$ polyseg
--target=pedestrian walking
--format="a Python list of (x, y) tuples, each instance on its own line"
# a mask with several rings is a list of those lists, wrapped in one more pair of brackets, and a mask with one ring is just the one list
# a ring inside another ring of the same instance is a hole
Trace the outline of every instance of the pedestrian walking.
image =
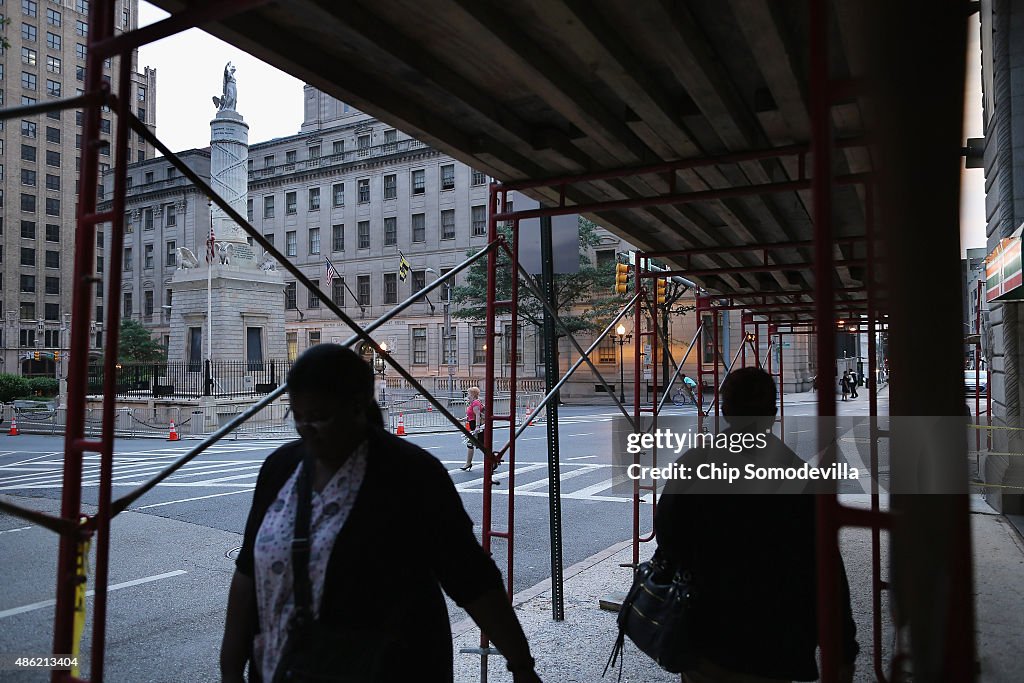
[(840, 380), (840, 386), (842, 397), (842, 401), (847, 401), (850, 391), (850, 387), (849, 376), (848, 371), (844, 370), (843, 374)]
[(500, 571), (475, 537), (472, 523), (449, 476), (438, 460), (415, 445), (386, 432), (373, 392), (374, 376), (368, 364), (352, 351), (337, 344), (321, 344), (308, 349), (294, 364), (286, 379), (298, 439), (270, 453), (259, 473), (229, 595), (220, 662), (223, 683), (243, 683), (248, 664), (248, 680), (275, 683), (284, 680), (359, 681), (369, 683), (420, 681), (450, 683), (453, 679), (452, 635), (442, 589), (473, 618), (504, 656), (515, 683), (539, 683), (527, 640), (506, 596)]
[[(483, 405), (479, 398), (480, 394), (480, 388), (475, 386), (468, 389), (468, 402), (466, 412), (466, 420), (468, 429), (472, 434), (477, 435), (482, 427)], [(466, 463), (460, 469), (464, 471), (470, 470), (473, 465), (475, 443), (468, 437), (465, 441), (467, 446)]]
[[(818, 680), (817, 656), (816, 484), (812, 482), (716, 482), (671, 478), (658, 502), (655, 525), (658, 546), (656, 554), (666, 558), (669, 576), (676, 572), (688, 573), (695, 596), (688, 623), (700, 626), (684, 634), (679, 646), (695, 656), (697, 662), (682, 674), (683, 683), (775, 683)], [(676, 462), (683, 467), (695, 468), (704, 463), (726, 463), (731, 466), (796, 467), (806, 463), (770, 431), (777, 412), (776, 386), (770, 375), (759, 368), (747, 367), (730, 372), (721, 389), (722, 414), (729, 425), (725, 433), (732, 437), (742, 435), (744, 444), (762, 439), (763, 447), (753, 446), (733, 454), (726, 449), (692, 448)], [(846, 571), (839, 557), (838, 576), (841, 628), (840, 681), (851, 682), (858, 648)]]
[(859, 381), (858, 376), (855, 370), (850, 370), (849, 374), (851, 393), (851, 398), (858, 398), (858, 383)]

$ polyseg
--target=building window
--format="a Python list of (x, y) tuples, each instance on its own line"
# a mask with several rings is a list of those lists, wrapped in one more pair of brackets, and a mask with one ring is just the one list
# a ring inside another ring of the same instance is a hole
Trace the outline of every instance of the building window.
[(61, 157), (60, 152), (55, 151), (51, 150), (46, 150), (46, 165), (53, 167), (60, 168), (61, 164)]
[(296, 282), (290, 282), (286, 284), (285, 291), (285, 305), (286, 309), (293, 310), (297, 308), (296, 299)]
[(35, 122), (23, 120), (21, 123), (21, 135), (24, 137), (33, 139), (37, 137), (37, 125)]
[(89, 0), (75, 0), (75, 8), (78, 13), (84, 14), (88, 14), (89, 10)]
[(265, 196), (263, 203), (263, 215), (264, 219), (274, 218), (274, 196)]
[(59, 217), (60, 215), (60, 199), (48, 197), (45, 200), (45, 215)]
[(309, 231), (308, 237), (309, 255), (318, 255), (321, 253), (320, 230), (319, 228), (310, 228)]
[(287, 150), (286, 155), (285, 164), (292, 164), (296, 163), (297, 158), (297, 154), (295, 150)]
[(357, 279), (359, 303), (360, 306), (369, 306), (370, 304), (371, 291), (370, 282), (370, 276), (366, 275), (360, 275)]
[[(426, 270), (413, 270), (411, 273), (411, 285), (413, 292), (418, 292), (425, 288), (426, 280)], [(423, 302), (424, 297), (420, 297), (418, 301)]]
[(37, 39), (37, 29), (34, 25), (26, 23), (22, 23), (22, 41), (34, 43)]
[(455, 187), (455, 168), (453, 164), (450, 164), (441, 166), (441, 190), (453, 190)]
[(45, 240), (49, 242), (60, 242), (60, 226), (56, 224), (46, 224), (45, 229)]
[[(19, 335), (19, 343), (21, 347), (35, 347), (35, 342), (36, 334), (34, 329), (22, 328)], [(24, 315), (24, 306), (27, 304), (22, 304), (22, 319), (26, 320), (34, 318), (34, 304), (32, 314), (29, 318)]]
[(144, 247), (144, 269), (152, 269), (154, 266), (154, 250), (152, 244), (145, 244)]
[(426, 328), (412, 328), (412, 338), (413, 364), (420, 365), (425, 365), (427, 362), (427, 333)]
[(60, 176), (53, 174), (45, 174), (45, 181), (46, 189), (49, 190), (59, 191), (61, 189)]
[(345, 244), (344, 237), (344, 224), (337, 224), (332, 226), (332, 251), (337, 252), (343, 252)]
[(396, 151), (397, 135), (397, 131), (393, 129), (384, 131), (384, 136), (385, 153), (393, 153)]
[[(20, 302), (20, 315), (22, 320), (34, 320), (36, 316), (35, 313), (35, 304), (32, 302)], [(32, 336), (32, 345), (34, 345), (34, 330)]]
[(358, 156), (365, 156), (369, 153), (369, 149), (371, 145), (371, 135), (359, 135), (357, 138)]
[(616, 364), (616, 343), (613, 338), (609, 336), (602, 337), (598, 350), (598, 364)]
[(60, 58), (51, 56), (47, 56), (47, 71), (51, 73), (57, 74), (61, 74), (62, 67)]
[[(168, 204), (165, 208), (165, 227), (172, 227), (176, 226), (176, 208), (174, 204)], [(250, 199), (249, 210), (251, 212), (251, 201)], [(251, 221), (251, 214), (250, 218)]]
[(484, 172), (473, 169), (472, 173), (471, 184), (474, 186), (484, 185), (486, 182), (486, 175)]
[(36, 162), (36, 147), (22, 144), (21, 147), (21, 158), (23, 161), (27, 161)]
[(286, 340), (288, 359), (289, 362), (293, 362), (298, 356), (298, 351), (297, 332), (291, 331), (286, 333)]
[[(55, 321), (59, 319), (60, 307), (58, 303), (44, 303), (44, 317), (46, 320)], [(59, 331), (46, 331), (47, 346), (56, 346), (56, 344), (49, 343), (59, 334)]]
[(165, 265), (169, 267), (176, 266), (177, 262), (176, 241), (171, 240), (166, 242), (165, 261)]
[(31, 187), (36, 187), (36, 180), (37, 176), (35, 171), (28, 169), (22, 169), (21, 174), (21, 181), (23, 185)]
[(32, 221), (22, 221), (21, 222), (21, 238), (34, 239), (36, 234), (36, 224)]
[[(511, 351), (513, 330), (511, 324), (506, 324), (503, 331), (504, 361), (506, 365), (511, 364)], [(516, 337), (515, 341), (516, 343), (516, 365), (521, 365), (523, 361), (522, 326), (517, 326), (515, 331)]]
[(269, 155), (264, 157), (264, 168), (267, 169), (272, 168), (274, 165), (275, 159), (274, 155)]
[(370, 183), (369, 179), (360, 179), (358, 182), (358, 203), (368, 203), (370, 200)]
[(453, 325), (450, 330), (450, 336), (443, 324), (440, 328), (440, 334), (442, 341), (440, 352), (441, 354), (439, 361), (440, 365), (458, 365), (458, 356), (457, 329)]
[(311, 309), (320, 307), (320, 301), (317, 296), (317, 292), (319, 289), (319, 279), (312, 280), (313, 288), (307, 289), (307, 308)]
[(345, 202), (345, 188), (344, 183), (337, 183), (332, 186), (333, 206), (338, 207), (344, 206)]
[(296, 214), (297, 210), (297, 192), (286, 192), (286, 215), (292, 215)]
[(486, 234), (486, 207), (481, 205), (471, 207), (471, 214), (472, 236), (482, 236)]
[(123, 256), (123, 271), (133, 271), (133, 256), (132, 247), (124, 247)]
[(128, 318), (132, 316), (133, 312), (133, 307), (132, 292), (124, 292), (123, 295), (123, 311), (122, 313), (123, 317)]
[(384, 245), (387, 246), (395, 246), (397, 243), (397, 217), (386, 217), (383, 219)]
[(22, 6), (23, 12), (26, 16), (33, 17), (37, 17), (37, 4), (36, 0), (22, 0)]
[(246, 327), (246, 351), (247, 369), (250, 371), (259, 371), (263, 370), (263, 336), (261, 327)]
[(420, 213), (411, 215), (411, 240), (415, 243), (425, 242), (425, 214)]
[(26, 274), (20, 274), (20, 291), (27, 293), (34, 293), (36, 288), (35, 285), (35, 276)]
[(76, 43), (76, 55), (77, 59), (81, 60), (85, 60), (87, 55), (87, 49), (86, 45), (80, 43)]
[(27, 212), (36, 212), (36, 196), (22, 193), (20, 199), (21, 210)]
[(60, 51), (62, 48), (62, 40), (60, 35), (51, 32), (47, 32), (47, 45), (49, 49), (56, 51)]
[(317, 188), (309, 188), (308, 193), (308, 208), (310, 211), (319, 210), (320, 206), (320, 188), (316, 187)]
[(144, 230), (149, 231), (154, 229), (154, 223), (153, 208), (147, 208), (143, 210), (143, 216)]
[(143, 313), (147, 320), (151, 319), (154, 311), (154, 293), (151, 289), (144, 291), (144, 308)]
[(35, 67), (37, 64), (37, 53), (34, 49), (26, 47), (21, 47), (21, 59), (22, 63), (28, 66)]
[(60, 277), (45, 277), (45, 293), (49, 295), (60, 295)]
[(46, 129), (46, 138), (47, 142), (59, 144), (61, 140), (60, 129), (55, 127), (47, 126)]
[(336, 140), (333, 142), (333, 146), (332, 150), (334, 155), (344, 155), (344, 140)]
[(398, 300), (397, 274), (393, 273), (384, 273), (384, 304), (396, 304)]
[(472, 331), (472, 342), (473, 364), (482, 364), (486, 362), (486, 328), (483, 326), (473, 326)]
[(362, 249), (366, 249), (370, 248), (370, 232), (369, 221), (359, 221), (357, 225), (357, 248)]
[(286, 255), (292, 257), (297, 256), (297, 240), (296, 231), (286, 231)]
[(54, 97), (61, 97), (61, 86), (60, 82), (47, 79), (47, 94)]
[(344, 278), (335, 278), (335, 279), (332, 285), (332, 300), (338, 307), (343, 308), (345, 307), (345, 291)]
[(23, 89), (34, 91), (37, 89), (37, 77), (33, 74), (26, 72), (22, 72), (21, 80)]
[(395, 199), (397, 196), (397, 175), (393, 174), (388, 174), (384, 176), (383, 183), (383, 197), (385, 200), (390, 199)]
[(411, 171), (411, 186), (412, 188), (411, 193), (414, 195), (422, 195), (425, 191), (425, 171), (422, 169)]
[(441, 239), (455, 239), (455, 211), (452, 209), (441, 211)]

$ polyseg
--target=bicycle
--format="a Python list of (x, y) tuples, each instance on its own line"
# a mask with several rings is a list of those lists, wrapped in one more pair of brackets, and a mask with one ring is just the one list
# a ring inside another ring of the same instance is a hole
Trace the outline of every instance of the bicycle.
[(696, 397), (692, 388), (687, 385), (685, 385), (676, 389), (675, 390), (670, 398), (674, 406), (683, 406), (689, 404), (698, 405)]

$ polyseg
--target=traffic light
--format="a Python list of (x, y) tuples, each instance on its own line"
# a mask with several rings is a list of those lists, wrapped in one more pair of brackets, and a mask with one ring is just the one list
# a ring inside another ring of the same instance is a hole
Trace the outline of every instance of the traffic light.
[(34, 354), (34, 359), (35, 361), (39, 361), (40, 359), (40, 353), (39, 351), (35, 351)]
[(622, 263), (616, 263), (616, 270), (614, 292), (620, 294), (625, 294), (627, 291), (627, 283), (629, 272), (629, 265)]
[(54, 353), (54, 359), (55, 363), (60, 361), (61, 354), (60, 350), (55, 350)]
[(656, 302), (658, 305), (665, 304), (667, 299), (667, 279), (663, 278), (658, 278), (656, 281)]

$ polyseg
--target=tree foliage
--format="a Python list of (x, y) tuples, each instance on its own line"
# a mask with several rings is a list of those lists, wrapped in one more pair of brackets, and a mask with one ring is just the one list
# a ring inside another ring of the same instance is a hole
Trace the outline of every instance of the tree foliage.
[[(577, 273), (555, 275), (554, 288), (558, 315), (571, 333), (601, 330), (622, 306), (622, 298), (612, 293), (615, 272), (614, 263), (597, 266), (591, 262), (587, 251), (600, 244), (596, 224), (580, 216), (579, 223), (579, 249), (580, 267)], [(453, 317), (470, 320), (483, 320), (486, 312), (487, 274), (486, 257), (469, 268), (464, 285), (453, 288), (452, 299), (459, 307), (452, 313)], [(526, 322), (539, 326), (543, 325), (543, 305), (521, 281), (519, 288), (519, 316)], [(508, 255), (499, 248), (498, 257), (496, 296), (497, 300), (509, 300), (511, 296), (512, 277), (515, 272)], [(498, 231), (511, 242), (511, 227), (502, 224)], [(535, 281), (540, 285), (539, 276)]]
[(166, 349), (157, 341), (153, 339), (149, 332), (140, 322), (129, 319), (123, 319), (121, 324), (118, 354), (119, 362), (164, 362), (166, 358)]

